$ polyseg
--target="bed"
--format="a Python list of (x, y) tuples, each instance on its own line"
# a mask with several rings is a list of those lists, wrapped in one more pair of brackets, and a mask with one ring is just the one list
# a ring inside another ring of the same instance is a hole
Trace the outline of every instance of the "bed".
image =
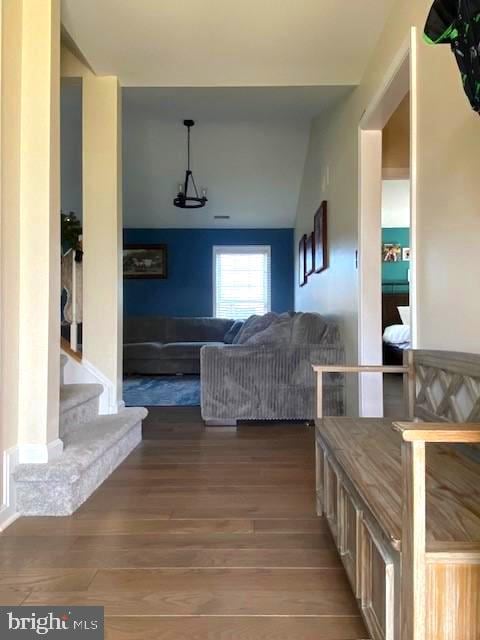
[[(390, 292), (383, 292), (382, 297), (382, 321), (383, 343), (383, 363), (386, 365), (401, 365), (403, 362), (403, 352), (411, 347), (409, 316), (409, 293), (405, 292), (400, 293)], [(404, 317), (401, 317), (401, 312)]]

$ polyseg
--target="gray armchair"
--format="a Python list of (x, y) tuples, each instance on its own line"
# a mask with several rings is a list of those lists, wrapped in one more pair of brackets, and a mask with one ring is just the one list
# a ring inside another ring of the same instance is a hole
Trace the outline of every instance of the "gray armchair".
[[(321, 343), (317, 344), (252, 345), (208, 346), (201, 349), (201, 407), (203, 419), (209, 424), (231, 425), (240, 420), (313, 420), (316, 415), (316, 381), (311, 364), (344, 364), (344, 349), (341, 344)], [(323, 403), (325, 415), (342, 415), (344, 411), (344, 384), (342, 375), (330, 375), (325, 378)]]

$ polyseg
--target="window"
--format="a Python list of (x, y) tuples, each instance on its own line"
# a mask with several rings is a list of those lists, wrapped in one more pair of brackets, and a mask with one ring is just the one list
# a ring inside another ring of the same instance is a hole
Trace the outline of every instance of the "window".
[(221, 318), (245, 319), (254, 314), (261, 315), (270, 311), (271, 299), (270, 289), (271, 275), (270, 263), (271, 251), (270, 246), (235, 246), (223, 247), (215, 246), (213, 250), (213, 264), (214, 316)]

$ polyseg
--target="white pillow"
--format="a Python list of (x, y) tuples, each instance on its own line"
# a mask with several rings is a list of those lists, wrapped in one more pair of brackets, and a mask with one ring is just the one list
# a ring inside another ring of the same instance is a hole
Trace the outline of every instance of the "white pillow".
[(404, 325), (410, 325), (410, 306), (398, 306), (397, 308), (399, 312), (401, 320)]
[(398, 346), (399, 345), (406, 345), (410, 343), (410, 327), (407, 325), (393, 325), (386, 327), (383, 337), (383, 341), (386, 343)]

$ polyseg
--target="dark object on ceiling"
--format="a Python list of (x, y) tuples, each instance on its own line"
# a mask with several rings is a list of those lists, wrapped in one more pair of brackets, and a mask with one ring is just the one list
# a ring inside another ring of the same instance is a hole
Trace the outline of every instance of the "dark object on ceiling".
[[(192, 120), (184, 120), (183, 123), (186, 128), (187, 126), (187, 169), (185, 173), (185, 178), (184, 183), (179, 185), (179, 191), (173, 202), (176, 207), (184, 209), (192, 209), (203, 208), (208, 201), (206, 194), (206, 189), (202, 189), (202, 195), (200, 198), (190, 166), (190, 133), (191, 129), (196, 123)], [(189, 195), (190, 183), (193, 187), (193, 195)]]
[(428, 17), (424, 32), (424, 39), (430, 44), (450, 44), (460, 70), (464, 89), (474, 110), (480, 114), (480, 0), (435, 0)]

